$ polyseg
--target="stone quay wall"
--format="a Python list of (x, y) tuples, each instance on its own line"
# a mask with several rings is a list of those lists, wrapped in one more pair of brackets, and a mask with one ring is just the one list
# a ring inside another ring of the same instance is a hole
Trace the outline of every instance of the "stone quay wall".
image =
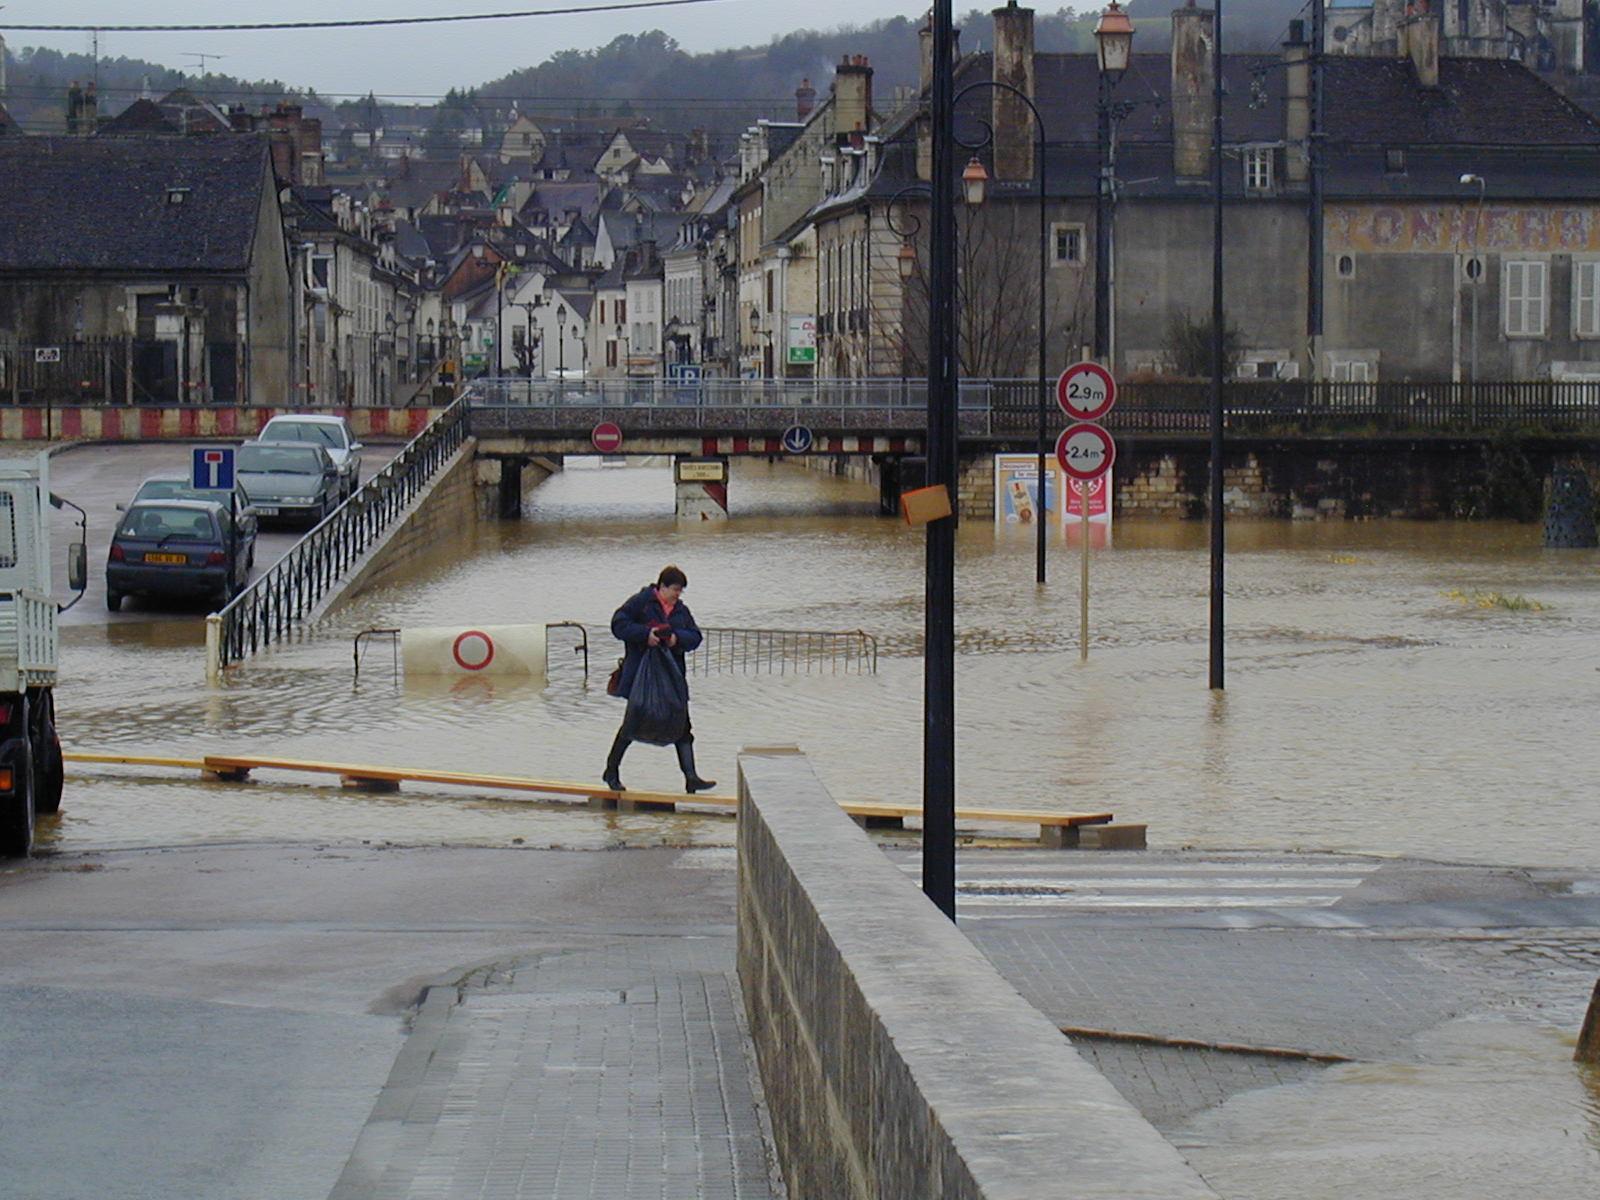
[(1091, 1200), (1195, 1200), (1216, 1195), (1146, 1121), (920, 892), (845, 815), (798, 752), (748, 751), (740, 759), (738, 850), (738, 973), (790, 1200), (1036, 1200), (1044, 1196)]

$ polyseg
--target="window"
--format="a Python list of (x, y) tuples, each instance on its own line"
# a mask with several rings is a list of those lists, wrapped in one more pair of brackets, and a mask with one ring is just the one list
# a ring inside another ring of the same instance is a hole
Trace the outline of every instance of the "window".
[(606, 301), (602, 299), (598, 304), (599, 310), (598, 319), (598, 323), (602, 325), (606, 323)]
[(1053, 265), (1076, 265), (1082, 263), (1084, 247), (1084, 229), (1082, 225), (1072, 224), (1056, 224), (1051, 227), (1051, 260)]
[(1359, 382), (1363, 383), (1371, 381), (1372, 375), (1370, 364), (1364, 361), (1354, 360), (1336, 360), (1331, 363), (1331, 377), (1334, 382)]
[(606, 365), (613, 368), (618, 365), (618, 344), (616, 340), (608, 340), (606, 343)]
[(1385, 171), (1389, 174), (1403, 174), (1406, 170), (1406, 155), (1404, 149), (1386, 149), (1385, 154)]
[(625, 299), (619, 299), (615, 301), (615, 323), (619, 324), (623, 324), (627, 322), (627, 307)]
[(1573, 262), (1573, 335), (1580, 338), (1591, 338), (1600, 337), (1600, 261), (1579, 261)]
[(1270, 190), (1273, 185), (1273, 150), (1269, 148), (1254, 148), (1245, 150), (1244, 164), (1245, 172), (1245, 187), (1247, 191), (1262, 192)]
[(769, 269), (765, 274), (766, 309), (769, 313), (775, 310), (775, 271)]
[(1336, 264), (1338, 278), (1349, 279), (1355, 278), (1356, 268), (1355, 261), (1352, 255), (1343, 254), (1338, 257)]
[(1541, 337), (1545, 336), (1547, 263), (1539, 260), (1514, 260), (1504, 263), (1503, 295), (1504, 299), (1504, 331), (1507, 337)]

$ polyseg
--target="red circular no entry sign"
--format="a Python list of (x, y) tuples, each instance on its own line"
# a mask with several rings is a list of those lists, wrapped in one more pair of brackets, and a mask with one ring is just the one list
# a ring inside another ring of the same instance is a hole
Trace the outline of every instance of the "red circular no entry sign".
[(452, 646), (452, 654), (457, 664), (465, 670), (474, 671), (484, 670), (494, 659), (495, 647), (493, 641), (486, 633), (475, 630), (468, 630), (457, 636)]
[(591, 442), (596, 449), (603, 453), (616, 453), (620, 448), (623, 441), (623, 432), (615, 422), (605, 421), (596, 425), (591, 434)]

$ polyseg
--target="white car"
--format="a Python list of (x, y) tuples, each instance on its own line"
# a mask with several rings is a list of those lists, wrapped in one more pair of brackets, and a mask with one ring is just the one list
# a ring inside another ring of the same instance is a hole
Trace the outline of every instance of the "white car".
[(295, 414), (272, 417), (256, 439), (262, 442), (302, 442), (320, 446), (325, 449), (338, 469), (340, 482), (339, 499), (343, 501), (353, 494), (360, 485), (362, 444), (356, 441), (344, 417), (318, 414)]

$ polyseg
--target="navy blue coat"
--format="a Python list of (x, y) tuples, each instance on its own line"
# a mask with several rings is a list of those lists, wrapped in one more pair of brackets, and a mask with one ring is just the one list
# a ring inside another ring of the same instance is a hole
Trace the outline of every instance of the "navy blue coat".
[(651, 628), (664, 623), (670, 625), (677, 639), (677, 645), (669, 648), (680, 669), (685, 669), (685, 655), (699, 647), (703, 638), (687, 605), (680, 598), (669, 617), (664, 614), (653, 585), (648, 585), (622, 605), (614, 614), (611, 623), (612, 634), (625, 644), (625, 658), (618, 696), (627, 698), (648, 646), (648, 638)]

